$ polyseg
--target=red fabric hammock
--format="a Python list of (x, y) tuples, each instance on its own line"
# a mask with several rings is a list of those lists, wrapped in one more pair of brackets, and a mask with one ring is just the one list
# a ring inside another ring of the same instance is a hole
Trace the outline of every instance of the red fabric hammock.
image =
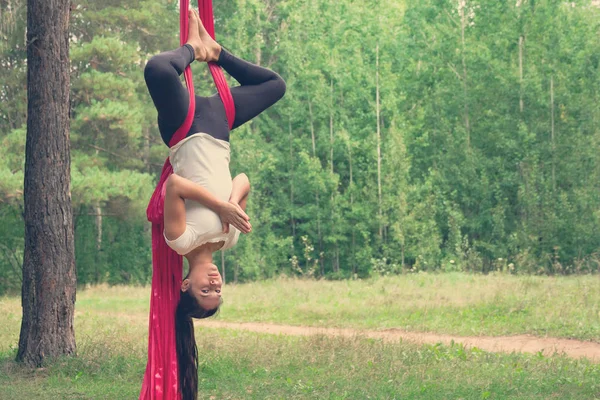
[[(178, 381), (179, 376), (175, 340), (175, 312), (179, 299), (183, 265), (181, 257), (167, 245), (163, 237), (164, 225), (163, 219), (165, 187), (166, 180), (173, 170), (168, 157), (164, 164), (159, 181), (147, 207), (147, 216), (152, 225), (152, 246), (153, 270), (150, 305), (148, 351), (148, 359), (139, 400), (179, 400), (181, 396)], [(209, 63), (209, 67), (219, 93), (224, 105), (230, 129), (235, 117), (235, 108), (230, 91), (221, 68), (216, 63)], [(183, 71), (189, 95), (189, 106), (186, 118), (182, 125), (175, 133), (169, 144), (170, 148), (185, 137), (192, 124), (195, 108), (195, 101), (191, 70), (189, 66)], [(199, 14), (209, 34), (214, 38), (214, 26), (212, 0), (198, 0)], [(189, 0), (180, 0), (180, 45), (187, 42)]]

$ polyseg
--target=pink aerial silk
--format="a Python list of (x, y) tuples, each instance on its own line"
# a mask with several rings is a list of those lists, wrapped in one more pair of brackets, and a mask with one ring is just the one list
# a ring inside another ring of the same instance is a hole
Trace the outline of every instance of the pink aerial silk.
[[(148, 351), (148, 359), (139, 400), (181, 400), (181, 393), (178, 382), (179, 377), (175, 339), (175, 312), (179, 299), (183, 265), (181, 257), (167, 245), (163, 237), (164, 225), (163, 217), (164, 209), (165, 181), (173, 171), (168, 157), (164, 164), (159, 181), (147, 207), (147, 218), (152, 224), (152, 246), (153, 270), (150, 305)], [(224, 105), (230, 129), (233, 125), (235, 110), (232, 96), (221, 68), (216, 63), (209, 63), (209, 67), (219, 93)], [(189, 66), (183, 71), (189, 94), (189, 106), (186, 118), (182, 125), (175, 133), (169, 144), (170, 148), (185, 137), (192, 124), (195, 108), (195, 99), (191, 70)], [(214, 38), (214, 26), (212, 6), (212, 0), (198, 0), (199, 14), (209, 34)], [(180, 0), (180, 45), (187, 42), (189, 0)]]

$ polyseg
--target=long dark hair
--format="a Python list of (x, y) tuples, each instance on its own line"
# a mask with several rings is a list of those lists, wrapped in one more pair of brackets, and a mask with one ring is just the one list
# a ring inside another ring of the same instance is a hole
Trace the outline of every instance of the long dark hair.
[(182, 400), (196, 400), (198, 388), (198, 352), (196, 343), (192, 318), (207, 318), (214, 315), (218, 311), (219, 307), (211, 310), (207, 310), (200, 306), (197, 300), (187, 291), (181, 291), (180, 296), (180, 300), (176, 310), (175, 323), (176, 348), (179, 368), (179, 379), (182, 396)]

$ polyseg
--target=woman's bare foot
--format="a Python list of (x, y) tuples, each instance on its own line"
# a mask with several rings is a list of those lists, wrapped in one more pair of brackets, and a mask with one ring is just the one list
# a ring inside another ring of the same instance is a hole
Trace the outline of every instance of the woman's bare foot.
[(194, 56), (197, 61), (206, 61), (208, 54), (206, 47), (203, 42), (200, 36), (199, 30), (199, 26), (201, 26), (201, 22), (199, 17), (196, 11), (191, 8), (189, 14), (188, 27), (188, 39), (186, 43), (192, 46), (194, 50)]
[(199, 35), (207, 53), (207, 57), (205, 61), (208, 62), (214, 62), (218, 61), (221, 51), (221, 47), (209, 34), (203, 24), (199, 17), (198, 20), (199, 24), (198, 29)]

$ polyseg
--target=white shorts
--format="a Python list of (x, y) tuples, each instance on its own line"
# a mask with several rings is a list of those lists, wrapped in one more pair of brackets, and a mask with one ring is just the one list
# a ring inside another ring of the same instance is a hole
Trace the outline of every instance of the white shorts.
[(169, 240), (163, 232), (165, 240), (169, 247), (170, 247), (180, 255), (185, 255), (206, 243), (213, 243), (224, 242), (224, 244), (220, 250), (225, 250), (234, 246), (237, 242), (239, 237), (240, 231), (231, 225), (230, 228), (229, 233), (219, 232), (209, 232), (202, 234), (198, 234), (195, 230), (188, 226), (183, 234), (175, 240)]

